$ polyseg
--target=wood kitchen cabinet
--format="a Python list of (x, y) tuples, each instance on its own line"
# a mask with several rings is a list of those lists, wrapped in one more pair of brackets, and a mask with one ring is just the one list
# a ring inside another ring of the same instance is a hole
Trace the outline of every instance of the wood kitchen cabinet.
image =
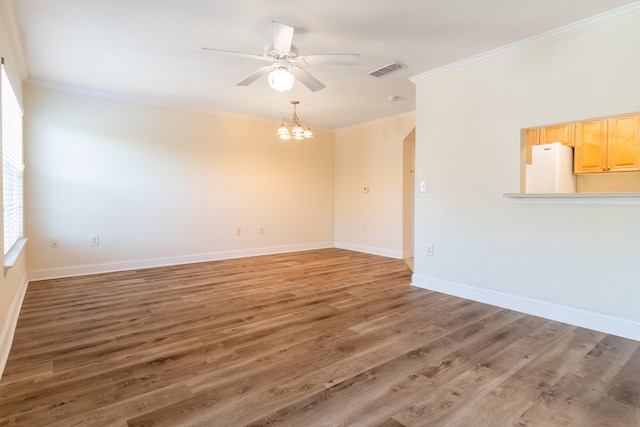
[(640, 115), (635, 114), (626, 116), (614, 117), (606, 119), (581, 122), (576, 124), (576, 133), (574, 167), (574, 173), (582, 174), (630, 171), (640, 171)]
[(617, 117), (608, 119), (608, 171), (640, 171), (640, 115), (633, 115), (629, 116)]
[(532, 148), (534, 145), (545, 144), (550, 144), (554, 142), (561, 142), (562, 144), (573, 148), (575, 145), (575, 123), (564, 124), (551, 126), (525, 129), (524, 137), (526, 142), (526, 163), (531, 165), (532, 157)]
[(596, 120), (577, 123), (577, 140), (574, 152), (574, 173), (598, 173), (606, 171), (607, 154), (606, 133), (606, 120)]
[(573, 148), (575, 145), (575, 139), (574, 135), (575, 123), (569, 123), (568, 124), (564, 124), (540, 128), (540, 144), (549, 144), (555, 142), (561, 142), (562, 144)]
[(540, 140), (539, 141), (540, 128), (530, 128), (524, 130), (524, 135), (526, 146), (526, 164), (532, 164), (532, 149), (533, 145), (538, 145)]
[(534, 128), (524, 129), (524, 140), (525, 138), (527, 152), (526, 159), (527, 164), (531, 164), (531, 146), (542, 144), (550, 144), (556, 142), (561, 142), (562, 144), (572, 148), (575, 146), (575, 123), (566, 123), (562, 125), (549, 126)]

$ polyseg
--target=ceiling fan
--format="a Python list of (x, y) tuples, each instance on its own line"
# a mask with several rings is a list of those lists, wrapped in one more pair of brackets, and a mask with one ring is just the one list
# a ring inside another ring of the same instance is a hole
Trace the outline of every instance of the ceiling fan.
[(293, 27), (276, 22), (272, 22), (273, 32), (273, 41), (265, 46), (263, 55), (230, 51), (203, 47), (199, 50), (221, 53), (240, 57), (270, 61), (271, 65), (260, 68), (236, 84), (238, 86), (247, 86), (264, 75), (268, 75), (270, 87), (280, 91), (286, 91), (292, 87), (295, 77), (299, 80), (313, 92), (323, 89), (326, 86), (314, 77), (299, 65), (332, 64), (355, 65), (360, 64), (360, 56), (356, 54), (319, 54), (299, 55), (297, 47), (292, 44), (294, 31)]

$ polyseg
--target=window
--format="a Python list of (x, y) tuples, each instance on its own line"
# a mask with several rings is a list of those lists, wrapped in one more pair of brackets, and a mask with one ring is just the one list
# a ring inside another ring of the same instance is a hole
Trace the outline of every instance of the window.
[(3, 179), (3, 202), (5, 267), (7, 267), (7, 254), (19, 244), (23, 241), (23, 172), (24, 168), (22, 156), (22, 120), (23, 112), (6, 73), (3, 58), (2, 63), (2, 78), (0, 87), (2, 102), (2, 157)]

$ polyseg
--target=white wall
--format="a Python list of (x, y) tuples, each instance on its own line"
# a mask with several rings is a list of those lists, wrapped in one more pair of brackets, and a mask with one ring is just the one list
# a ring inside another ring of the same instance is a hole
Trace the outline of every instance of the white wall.
[[(314, 129), (315, 139), (300, 142), (281, 141), (274, 135), (279, 123), (243, 117), (174, 109), (27, 85), (25, 91), (26, 114), (25, 135), (27, 233), (29, 237), (28, 268), (31, 279), (276, 252), (333, 246), (334, 154), (334, 136), (332, 131)], [(90, 246), (91, 235), (100, 235), (100, 246)], [(50, 248), (50, 240), (59, 238), (59, 248)], [(242, 228), (242, 235), (236, 235), (236, 228)], [(258, 234), (262, 225), (265, 234)]]
[(422, 248), (428, 243), (434, 244), (434, 256), (426, 256), (423, 250), (416, 249), (414, 284), (420, 286), (477, 299), (640, 339), (640, 280), (638, 276), (640, 229), (640, 205), (578, 205), (512, 204), (502, 194), (520, 192), (520, 130), (524, 128), (640, 111), (640, 16), (636, 14), (617, 21), (468, 67), (417, 80), (416, 180), (426, 179), (430, 185), (428, 194), (416, 193), (416, 248)]
[[(335, 239), (337, 247), (397, 258), (403, 258), (403, 147), (405, 138), (411, 133), (415, 125), (415, 116), (412, 112), (336, 130), (335, 172)], [(363, 187), (368, 187), (370, 192), (364, 193)]]

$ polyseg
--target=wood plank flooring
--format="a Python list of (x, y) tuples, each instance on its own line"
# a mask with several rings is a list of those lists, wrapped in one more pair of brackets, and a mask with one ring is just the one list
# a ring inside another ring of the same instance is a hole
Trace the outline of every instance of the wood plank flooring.
[(327, 249), (34, 282), (29, 284), (6, 369), (0, 384), (0, 426), (12, 426), (356, 426), (640, 426), (640, 351), (638, 342), (412, 287), (410, 270), (404, 261), (336, 249)]

